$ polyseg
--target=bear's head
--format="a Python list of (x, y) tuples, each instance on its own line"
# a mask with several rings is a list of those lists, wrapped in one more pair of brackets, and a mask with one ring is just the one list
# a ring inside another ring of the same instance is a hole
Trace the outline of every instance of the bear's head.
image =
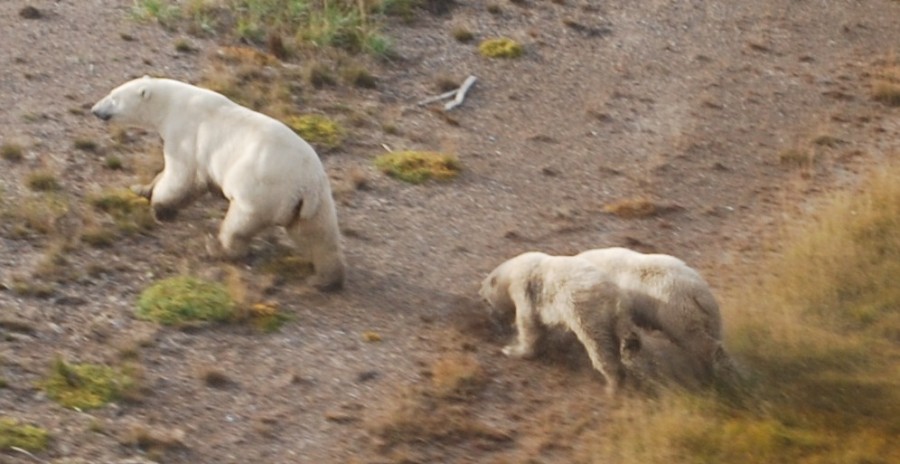
[(531, 274), (536, 266), (548, 256), (538, 252), (528, 252), (508, 260), (497, 267), (482, 281), (479, 293), (482, 299), (488, 305), (490, 317), (497, 323), (504, 323), (512, 320), (515, 314), (516, 307), (510, 292), (510, 287), (514, 279), (522, 279)]
[(507, 322), (510, 317), (515, 311), (515, 305), (510, 296), (509, 291), (509, 274), (503, 272), (503, 266), (501, 265), (487, 276), (482, 282), (479, 294), (486, 305), (492, 321), (496, 323)]
[(153, 107), (153, 90), (155, 79), (148, 76), (144, 76), (125, 83), (116, 88), (92, 107), (91, 112), (99, 118), (105, 121), (113, 121), (120, 124), (149, 128), (153, 128), (157, 121), (158, 112)]

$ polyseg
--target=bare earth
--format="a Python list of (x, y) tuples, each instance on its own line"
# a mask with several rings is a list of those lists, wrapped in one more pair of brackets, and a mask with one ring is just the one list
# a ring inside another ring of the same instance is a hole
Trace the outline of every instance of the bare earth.
[[(595, 247), (622, 246), (674, 254), (701, 270), (720, 296), (741, 280), (740, 267), (763, 251), (784, 217), (807, 210), (817, 195), (848, 183), (900, 152), (898, 111), (870, 99), (871, 74), (900, 44), (900, 1), (661, 1), (601, 2), (588, 0), (501, 2), (501, 14), (489, 14), (481, 1), (461, 0), (448, 15), (419, 14), (415, 22), (390, 26), (400, 60), (372, 65), (380, 84), (376, 90), (330, 89), (328, 98), (369, 114), (339, 150), (321, 156), (338, 189), (362, 168), (368, 188), (341, 193), (339, 211), (350, 269), (347, 288), (339, 294), (319, 294), (296, 281), (273, 286), (265, 297), (293, 317), (280, 331), (265, 335), (246, 327), (225, 326), (188, 331), (159, 327), (133, 318), (135, 297), (154, 280), (184, 272), (221, 279), (223, 265), (203, 259), (203, 240), (225, 211), (226, 203), (208, 197), (149, 235), (126, 238), (110, 248), (78, 247), (65, 257), (71, 269), (105, 268), (59, 285), (49, 298), (22, 296), (5, 287), (0, 293), (0, 320), (21, 322), (28, 329), (0, 326), (0, 413), (50, 430), (52, 446), (37, 457), (46, 462), (125, 462), (146, 452), (122, 437), (134, 426), (173, 432), (180, 444), (152, 457), (173, 463), (402, 462), (574, 462), (584, 460), (578, 437), (602, 428), (615, 404), (603, 396), (603, 381), (577, 350), (531, 362), (506, 359), (498, 351), (510, 335), (489, 326), (475, 292), (482, 276), (504, 259), (529, 249), (564, 255)], [(0, 195), (7, 206), (29, 195), (23, 179), (38, 167), (59, 173), (64, 193), (80, 199), (105, 187), (130, 185), (138, 180), (136, 172), (105, 169), (102, 155), (74, 149), (73, 140), (87, 137), (111, 148), (110, 130), (85, 109), (118, 84), (143, 73), (198, 82), (218, 44), (130, 18), (131, 0), (0, 1), (0, 142), (26, 146), (23, 162), (0, 161)], [(387, 449), (378, 433), (404, 396), (429, 382), (434, 361), (459, 355), (475, 358), (490, 380), (481, 392), (457, 407), (491, 433), (437, 438)], [(56, 355), (78, 362), (116, 363), (124, 346), (139, 346), (143, 397), (83, 413), (61, 408), (37, 387)], [(456, 181), (411, 186), (383, 176), (371, 164), (384, 144), (393, 149), (421, 149), (457, 153), (465, 170)], [(48, 240), (16, 238), (0, 223), (0, 282), (31, 273), (47, 249)], [(460, 80), (471, 73), (479, 79), (464, 105), (450, 113), (457, 126), (414, 102), (439, 92), (434, 83), (443, 75)], [(504, 35), (524, 43), (526, 52), (519, 60), (490, 60), (477, 55), (477, 40)], [(606, 204), (635, 197), (649, 199), (662, 210), (648, 218), (626, 219), (603, 212)], [(148, 153), (123, 154), (126, 165), (160, 163), (159, 143), (147, 136)], [(799, 168), (779, 162), (779, 153), (792, 148), (811, 150), (815, 161)], [(266, 279), (252, 262), (239, 269), (251, 288)], [(477, 35), (474, 44), (460, 44), (451, 37), (455, 26), (465, 26)], [(224, 373), (231, 382), (213, 387), (202, 379), (211, 369)], [(272, 253), (276, 237), (264, 237), (254, 244), (255, 254)], [(188, 36), (199, 53), (176, 53), (173, 43)], [(18, 12), (29, 4), (44, 14), (40, 19), (23, 19)], [(35, 462), (31, 457), (9, 451), (0, 462)], [(345, 117), (332, 106), (308, 109)], [(380, 129), (387, 122), (398, 127), (394, 135)], [(365, 332), (378, 333), (380, 342), (366, 341)], [(817, 145), (821, 134), (837, 139)]]

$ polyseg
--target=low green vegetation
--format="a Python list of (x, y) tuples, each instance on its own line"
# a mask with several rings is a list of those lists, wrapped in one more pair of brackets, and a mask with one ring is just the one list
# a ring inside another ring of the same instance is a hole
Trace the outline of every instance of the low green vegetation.
[(48, 236), (57, 232), (59, 220), (70, 213), (71, 207), (68, 198), (56, 192), (31, 194), (13, 201), (5, 201), (0, 211), (0, 216), (3, 220), (5, 228), (10, 236), (14, 238), (24, 238), (34, 235)]
[(5, 451), (17, 448), (32, 452), (38, 452), (47, 448), (49, 441), (49, 434), (45, 429), (38, 427), (21, 423), (14, 418), (5, 416), (0, 416), (0, 451)]
[[(156, 226), (148, 200), (134, 193), (128, 189), (109, 189), (89, 196), (88, 201), (96, 210), (106, 213), (111, 217), (118, 231), (125, 234), (131, 234), (147, 232)], [(112, 233), (101, 228), (89, 228), (83, 236), (89, 243), (96, 242), (102, 246), (107, 245), (106, 240)]]
[(137, 304), (137, 317), (167, 325), (182, 325), (201, 322), (226, 322), (235, 319), (236, 304), (222, 284), (189, 276), (177, 276), (158, 281), (140, 294)]
[(496, 38), (482, 41), (479, 47), (479, 51), (482, 56), (493, 58), (517, 58), (521, 56), (523, 52), (523, 47), (517, 42), (509, 38)]
[(457, 176), (461, 168), (459, 161), (455, 156), (432, 152), (410, 151), (389, 152), (375, 158), (375, 164), (378, 169), (390, 176), (414, 184), (420, 184), (430, 179), (443, 180), (448, 180)]
[(99, 150), (99, 146), (97, 142), (91, 139), (85, 138), (79, 138), (74, 140), (73, 146), (77, 149), (82, 151), (91, 152), (96, 152)]
[(746, 274), (747, 289), (730, 291), (723, 299), (729, 349), (746, 369), (746, 382), (734, 388), (720, 388), (716, 394), (694, 396), (681, 393), (665, 393), (654, 399), (626, 399), (600, 437), (584, 436), (585, 462), (703, 463), (724, 462), (765, 463), (879, 463), (900, 462), (900, 451), (895, 442), (900, 430), (900, 370), (895, 368), (900, 357), (900, 288), (895, 280), (900, 273), (900, 169), (895, 167), (875, 176), (860, 194), (839, 194), (821, 209), (815, 218), (791, 230), (776, 256), (764, 261), (757, 271)]
[(403, 15), (410, 11), (415, 2), (394, 0), (374, 1), (338, 0), (320, 2), (307, 0), (226, 0), (214, 1), (196, 0), (184, 2), (169, 0), (140, 0), (135, 3), (132, 14), (136, 19), (155, 20), (166, 27), (174, 27), (184, 23), (192, 33), (229, 35), (250, 43), (269, 46), (271, 52), (276, 55), (283, 55), (294, 49), (333, 47), (353, 53), (366, 53), (378, 56), (389, 56), (391, 52), (390, 42), (380, 31), (385, 16), (391, 14)]
[(0, 148), (0, 155), (4, 160), (16, 162), (21, 160), (24, 156), (24, 151), (23, 147), (17, 144), (13, 143), (4, 143)]
[(135, 388), (135, 381), (131, 376), (119, 369), (102, 365), (85, 363), (81, 364), (70, 364), (61, 359), (55, 360), (48, 377), (41, 385), (49, 397), (63, 406), (69, 408), (81, 410), (100, 408), (108, 403), (121, 398), (130, 390)]
[(58, 180), (57, 176), (53, 173), (45, 170), (40, 170), (30, 173), (26, 179), (26, 183), (29, 188), (34, 191), (49, 192), (61, 190), (61, 185)]
[(292, 116), (286, 119), (285, 123), (301, 137), (311, 144), (321, 149), (333, 149), (339, 146), (342, 142), (344, 132), (341, 126), (334, 121), (326, 117), (309, 113), (308, 115)]

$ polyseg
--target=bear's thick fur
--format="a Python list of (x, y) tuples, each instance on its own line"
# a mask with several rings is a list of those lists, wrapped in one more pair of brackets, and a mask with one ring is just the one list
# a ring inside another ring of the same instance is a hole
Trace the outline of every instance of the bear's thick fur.
[(122, 84), (93, 106), (92, 113), (103, 120), (157, 131), (163, 140), (165, 168), (149, 185), (132, 187), (135, 192), (148, 197), (158, 219), (169, 216), (195, 195), (210, 188), (218, 189), (231, 204), (212, 248), (230, 258), (240, 257), (248, 251), (249, 240), (262, 229), (272, 226), (284, 226), (304, 253), (309, 253), (315, 270), (315, 285), (321, 289), (330, 290), (341, 288), (344, 281), (344, 262), (336, 213), (328, 178), (314, 149), (281, 122), (237, 104), (220, 94), (178, 81), (145, 76)]
[(491, 310), (503, 317), (514, 314), (518, 334), (515, 342), (503, 348), (503, 353), (511, 357), (532, 357), (546, 326), (560, 326), (573, 332), (586, 349), (594, 368), (601, 372), (607, 381), (607, 392), (613, 395), (624, 378), (625, 372), (620, 356), (622, 336), (633, 332), (631, 311), (636, 304), (612, 282), (611, 278), (588, 261), (577, 257), (551, 256), (538, 252), (528, 252), (507, 260), (492, 271), (482, 282), (480, 294)]
[(688, 359), (699, 382), (707, 383), (714, 377), (717, 361), (726, 357), (722, 345), (722, 325), (719, 307), (707, 283), (700, 275), (681, 260), (672, 256), (660, 254), (645, 254), (624, 248), (614, 247), (584, 251), (576, 256), (590, 262), (604, 272), (623, 290), (635, 294), (643, 294), (649, 297), (636, 314), (634, 322), (643, 330), (637, 334), (637, 340), (646, 342), (647, 356), (655, 359), (649, 362), (664, 371), (684, 370), (665, 366), (669, 359), (679, 359), (678, 364), (684, 365)]

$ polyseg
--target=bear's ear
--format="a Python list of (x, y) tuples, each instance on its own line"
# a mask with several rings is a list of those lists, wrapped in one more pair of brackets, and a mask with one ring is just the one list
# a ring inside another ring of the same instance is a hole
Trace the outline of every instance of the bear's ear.
[(149, 99), (150, 95), (150, 90), (146, 87), (142, 87), (140, 90), (140, 94), (141, 98), (145, 100)]
[(145, 74), (146, 75), (143, 75), (142, 79), (150, 79), (150, 76)]

